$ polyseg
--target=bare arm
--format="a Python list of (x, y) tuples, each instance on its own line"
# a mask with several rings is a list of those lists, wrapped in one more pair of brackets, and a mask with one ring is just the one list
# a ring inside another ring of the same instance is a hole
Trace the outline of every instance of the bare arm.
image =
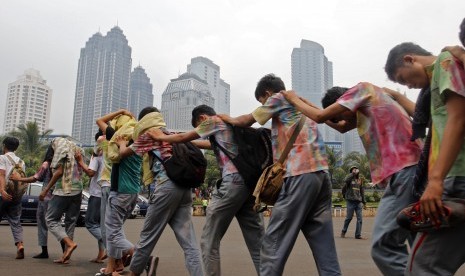
[(243, 127), (247, 127), (253, 125), (256, 121), (252, 114), (247, 114), (236, 117), (230, 117), (229, 115), (223, 114), (219, 114), (218, 116), (225, 122), (231, 124), (235, 126)]
[(16, 174), (11, 174), (10, 179), (16, 181), (24, 182), (27, 183), (31, 183), (37, 181), (37, 179), (33, 176), (28, 177), (24, 178), (20, 177), (20, 175)]
[(415, 109), (415, 103), (410, 100), (405, 96), (397, 91), (392, 90), (384, 87), (383, 89), (385, 92), (385, 93), (389, 95), (405, 109), (409, 116), (413, 116)]
[(163, 133), (160, 129), (152, 129), (147, 132), (152, 139), (156, 141), (161, 141), (171, 143), (178, 143), (187, 142), (200, 138), (196, 131), (193, 130), (188, 132), (175, 134), (167, 135)]
[(464, 142), (465, 132), (465, 109), (463, 108), (465, 105), (465, 98), (453, 92), (451, 92), (446, 95), (446, 107), (448, 115), (447, 121), (444, 130), (443, 138), (440, 145), (440, 149), (437, 159), (432, 168), (428, 176), (428, 183), (424, 193), (420, 199), (422, 216), (432, 219), (434, 223), (439, 223), (439, 217), (444, 215), (444, 212), (442, 208), (442, 197), (444, 182), (444, 180), (455, 162)]
[(356, 121), (355, 119), (347, 121), (345, 120), (337, 121), (339, 122), (335, 123), (329, 120), (328, 120), (324, 123), (327, 124), (327, 125), (341, 133), (345, 133), (351, 130), (356, 128)]
[(75, 155), (76, 160), (78, 163), (78, 164), (89, 177), (93, 177), (94, 176), (96, 172), (88, 167), (84, 162), (82, 156), (80, 152), (78, 150)]
[(127, 142), (123, 137), (119, 136), (120, 137), (117, 137), (115, 141), (118, 145), (119, 147), (119, 154), (121, 158), (122, 158), (130, 156), (134, 154), (134, 152), (131, 148), (127, 146)]
[(193, 140), (192, 143), (196, 146), (201, 149), (212, 149), (210, 141), (206, 140)]
[(120, 110), (107, 114), (101, 117), (96, 120), (96, 123), (101, 131), (104, 133), (108, 126), (107, 122), (113, 119), (119, 115), (126, 115), (134, 118), (134, 116), (128, 111), (124, 109), (120, 109)]
[(43, 201), (46, 195), (50, 190), (62, 176), (63, 174), (63, 167), (64, 166), (60, 165), (59, 166), (53, 174), (52, 177), (46, 187), (41, 193), (38, 200)]
[(12, 200), (12, 196), (8, 194), (5, 190), (6, 186), (6, 177), (5, 170), (0, 170), (0, 191), (2, 199), (7, 200), (5, 201), (10, 201)]

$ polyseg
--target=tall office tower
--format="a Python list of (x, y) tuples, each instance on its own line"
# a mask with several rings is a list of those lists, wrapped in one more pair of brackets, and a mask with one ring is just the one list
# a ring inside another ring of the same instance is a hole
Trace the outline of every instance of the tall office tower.
[(210, 91), (215, 100), (215, 104), (214, 108), (217, 113), (230, 114), (230, 85), (220, 78), (220, 67), (207, 58), (199, 56), (191, 59), (191, 64), (187, 65), (187, 73), (194, 74), (198, 76), (202, 80), (206, 81)]
[(192, 129), (191, 118), (192, 110), (197, 106), (203, 104), (213, 107), (215, 106), (215, 100), (210, 93), (208, 83), (196, 75), (188, 73), (184, 73), (176, 79), (172, 79), (166, 88), (162, 95), (161, 113), (163, 114), (168, 129), (182, 132), (187, 131)]
[(150, 79), (147, 75), (144, 69), (140, 65), (134, 69), (132, 73), (131, 72), (130, 86), (129, 107), (129, 111), (137, 117), (140, 111), (144, 108), (148, 106), (153, 106), (153, 99), (154, 97), (152, 93), (153, 87), (151, 83), (150, 84)]
[(131, 67), (132, 63), (131, 54), (131, 48), (128, 44), (128, 41), (120, 28), (116, 25), (104, 36), (99, 32), (93, 35), (86, 43), (85, 47), (81, 49), (78, 67), (73, 119), (72, 136), (79, 141), (86, 145), (94, 144), (94, 135), (97, 131), (97, 127), (95, 123), (96, 119), (103, 115), (117, 110), (123, 108), (128, 108)]
[(38, 70), (32, 69), (27, 69), (24, 74), (18, 77), (16, 81), (9, 84), (6, 98), (5, 117), (3, 132), (6, 133), (15, 130), (17, 126), (30, 122), (36, 122), (41, 133), (49, 128), (49, 120), (51, 107), (52, 89), (48, 86)]

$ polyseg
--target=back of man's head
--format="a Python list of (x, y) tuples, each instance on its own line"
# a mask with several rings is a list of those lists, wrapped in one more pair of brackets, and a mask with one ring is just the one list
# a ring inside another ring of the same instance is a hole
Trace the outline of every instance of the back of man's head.
[(192, 116), (191, 123), (193, 127), (196, 127), (201, 115), (205, 115), (212, 116), (216, 115), (216, 114), (215, 110), (211, 107), (206, 105), (199, 105), (192, 110)]
[(396, 82), (395, 75), (398, 69), (403, 66), (404, 62), (404, 58), (406, 55), (427, 56), (432, 56), (432, 53), (431, 53), (418, 45), (411, 42), (405, 42), (396, 46), (390, 50), (385, 66), (385, 71), (387, 74), (389, 79)]
[(267, 91), (274, 93), (277, 93), (283, 90), (285, 90), (285, 86), (284, 83), (281, 78), (278, 77), (273, 74), (267, 74), (258, 81), (255, 93), (255, 97), (257, 101), (260, 97), (265, 96)]
[(8, 150), (9, 152), (13, 152), (16, 151), (19, 146), (19, 141), (18, 139), (14, 137), (9, 137), (9, 136), (4, 138), (3, 143), (4, 148)]
[(140, 112), (138, 116), (138, 120), (140, 120), (145, 116), (150, 113), (155, 112), (159, 112), (159, 111), (156, 107), (150, 106), (143, 108)]
[(323, 108), (326, 108), (336, 102), (348, 89), (349, 88), (335, 86), (335, 87), (328, 89), (326, 93), (322, 99), (322, 104)]

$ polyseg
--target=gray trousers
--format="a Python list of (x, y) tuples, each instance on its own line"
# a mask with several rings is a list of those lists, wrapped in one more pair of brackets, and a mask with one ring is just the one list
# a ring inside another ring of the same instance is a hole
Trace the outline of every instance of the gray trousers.
[(49, 199), (45, 201), (39, 201), (36, 216), (37, 220), (38, 238), (38, 245), (41, 246), (47, 246), (48, 242), (48, 229), (45, 218), (47, 212)]
[(107, 248), (106, 229), (105, 221), (106, 215), (106, 210), (108, 203), (108, 199), (110, 191), (110, 186), (105, 186), (101, 188), (101, 190), (102, 194), (100, 208), (100, 228), (104, 247)]
[(398, 225), (396, 219), (399, 212), (404, 208), (415, 201), (412, 192), (413, 178), (416, 166), (410, 166), (392, 175), (392, 176), (381, 200), (376, 215), (372, 237), (372, 244), (371, 255), (375, 263), (382, 273), (389, 276), (404, 275), (407, 263), (408, 255), (408, 249), (405, 241), (413, 241), (414, 234)]
[(107, 255), (115, 259), (121, 259), (124, 253), (133, 248), (134, 246), (131, 242), (127, 240), (124, 232), (123, 225), (125, 221), (130, 215), (136, 204), (137, 200), (138, 194), (123, 194), (111, 191), (108, 200), (108, 206), (107, 204), (105, 223), (106, 227), (107, 249)]
[[(442, 229), (426, 233), (418, 233), (412, 248), (414, 248), (409, 257), (406, 275), (454, 275), (459, 268), (465, 263), (465, 251), (463, 246), (465, 243), (465, 223), (452, 228)], [(460, 198), (465, 199), (465, 177), (448, 177), (444, 182), (444, 187), (443, 198)]]
[(241, 176), (237, 173), (224, 176), (220, 187), (216, 189), (207, 208), (206, 221), (203, 230), (201, 241), (202, 256), (206, 275), (221, 275), (220, 258), (220, 243), (230, 224), (235, 216), (237, 219), (256, 270), (259, 273), (261, 243), (264, 233), (263, 215), (253, 211), (254, 199), (251, 191), (245, 184)]
[(103, 245), (102, 233), (100, 227), (100, 215), (101, 203), (101, 199), (100, 197), (90, 196), (90, 197), (88, 201), (88, 205), (86, 214), (85, 219), (85, 225), (90, 234), (97, 239), (98, 243), (99, 250), (104, 250), (105, 248), (104, 243)]
[(200, 254), (195, 235), (192, 219), (192, 205), (191, 190), (179, 187), (170, 181), (167, 181), (159, 185), (156, 185), (153, 194), (150, 199), (150, 203), (140, 236), (140, 240), (136, 246), (136, 250), (131, 263), (130, 270), (137, 274), (141, 274), (144, 270), (151, 254), (167, 224), (171, 227), (179, 244), (183, 249), (185, 257), (185, 265), (190, 275), (195, 276), (202, 276), (203, 274)]
[(279, 195), (278, 199), (273, 208), (269, 223), (263, 241), (261, 253), (260, 275), (265, 276), (269, 276), (282, 275), (284, 267), (297, 238), (299, 231), (302, 231), (312, 251), (315, 262), (318, 269), (319, 275), (341, 275), (336, 251), (333, 230), (331, 208), (331, 188), (328, 173), (321, 171), (286, 178)]
[[(82, 197), (81, 193), (73, 196), (59, 196), (55, 195), (49, 200), (46, 216), (46, 223), (49, 230), (56, 238), (59, 241), (66, 237), (73, 239), (74, 235), (74, 231), (79, 214)], [(64, 214), (65, 216), (65, 228), (62, 227), (61, 223), (61, 219)]]
[(20, 220), (21, 213), (22, 209), (21, 206), (21, 202), (11, 202), (5, 201), (0, 197), (0, 222), (3, 216), (6, 216), (8, 222), (9, 222), (14, 240), (15, 246), (19, 242), (23, 242), (23, 229)]

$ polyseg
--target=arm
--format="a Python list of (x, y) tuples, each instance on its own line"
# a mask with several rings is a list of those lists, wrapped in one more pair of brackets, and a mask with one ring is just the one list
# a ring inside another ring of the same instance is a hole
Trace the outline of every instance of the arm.
[(1, 169), (0, 169), (0, 191), (2, 199), (7, 200), (5, 201), (10, 201), (12, 200), (12, 196), (8, 194), (5, 190), (6, 186), (6, 177), (5, 170)]
[(20, 175), (16, 174), (11, 174), (10, 179), (16, 181), (24, 182), (27, 183), (31, 183), (37, 181), (39, 180), (37, 179), (33, 176), (32, 176), (25, 178), (20, 177)]
[(465, 109), (463, 108), (465, 105), (465, 98), (453, 92), (446, 93), (446, 107), (448, 115), (447, 121), (444, 130), (443, 139), (440, 145), (440, 149), (437, 159), (428, 176), (428, 183), (424, 193), (420, 199), (422, 216), (430, 218), (435, 223), (439, 223), (439, 217), (444, 214), (442, 206), (442, 197), (444, 180), (454, 163), (464, 143), (465, 131)]
[(345, 133), (357, 127), (356, 119), (352, 119), (347, 121), (346, 120), (342, 120), (335, 123), (329, 120), (325, 121), (325, 125), (326, 123), (327, 125), (341, 133)]
[(347, 111), (347, 108), (337, 103), (335, 103), (324, 109), (319, 109), (313, 105), (309, 105), (300, 99), (294, 91), (285, 91), (287, 92), (282, 92), (288, 101), (293, 105), (301, 112), (306, 116), (318, 123), (323, 123), (326, 121), (330, 120), (339, 115)]
[(219, 117), (225, 122), (235, 126), (245, 127), (253, 125), (256, 121), (252, 114), (247, 114), (236, 117), (230, 117), (229, 115), (223, 114), (219, 114), (218, 117)]
[(81, 154), (80, 151), (77, 151), (75, 154), (75, 158), (78, 163), (78, 164), (89, 177), (93, 177), (94, 176), (96, 172), (88, 167), (84, 162)]
[(61, 178), (63, 174), (63, 167), (64, 166), (60, 165), (59, 166), (53, 174), (53, 175), (45, 189), (40, 193), (39, 198), (40, 201), (43, 201), (45, 197), (52, 187), (55, 185), (59, 178)]
[(113, 119), (119, 115), (126, 115), (134, 118), (134, 116), (128, 111), (124, 109), (123, 109), (118, 110), (118, 111), (107, 114), (102, 117), (98, 118), (96, 121), (96, 123), (101, 131), (104, 132), (108, 126), (107, 122)]
[(160, 129), (152, 129), (147, 132), (152, 139), (156, 141), (159, 141), (171, 143), (178, 143), (187, 142), (200, 138), (200, 137), (195, 130), (193, 130), (188, 132), (169, 135), (164, 134)]
[(405, 109), (409, 116), (413, 116), (415, 109), (415, 103), (410, 100), (405, 96), (397, 91), (392, 90), (388, 88), (383, 88), (384, 92), (389, 95)]
[(360, 181), (361, 181), (360, 190), (362, 201), (362, 203), (365, 207), (366, 203), (364, 192), (365, 191), (363, 178), (361, 178)]
[(115, 142), (118, 144), (119, 148), (119, 154), (121, 157), (122, 158), (130, 156), (134, 154), (134, 152), (131, 148), (127, 146), (127, 141), (122, 137), (120, 136), (116, 138)]

